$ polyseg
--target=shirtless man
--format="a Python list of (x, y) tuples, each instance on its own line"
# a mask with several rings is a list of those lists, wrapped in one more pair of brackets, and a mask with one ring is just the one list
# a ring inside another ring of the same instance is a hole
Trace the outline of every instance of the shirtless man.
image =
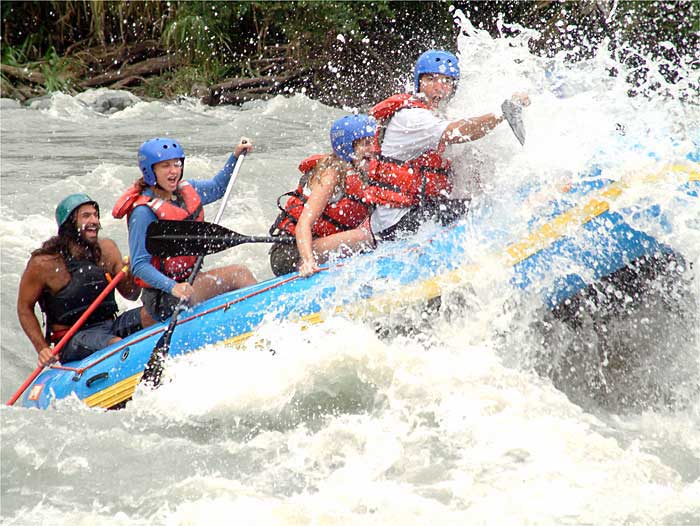
[[(141, 328), (141, 308), (132, 309), (118, 316), (114, 290), (106, 297), (81, 328), (61, 350), (58, 357), (53, 354), (51, 344), (58, 342), (105, 288), (112, 277), (125, 267), (120, 250), (112, 240), (97, 238), (100, 227), (99, 205), (86, 194), (72, 194), (61, 201), (56, 208), (57, 234), (46, 241), (32, 253), (20, 281), (17, 305), (17, 313), (21, 326), (37, 352), (39, 366), (46, 366), (57, 360), (64, 362), (79, 360)], [(122, 296), (129, 300), (137, 299), (141, 291), (128, 274), (116, 287)], [(34, 310), (37, 302), (46, 317), (46, 333), (43, 332)]]

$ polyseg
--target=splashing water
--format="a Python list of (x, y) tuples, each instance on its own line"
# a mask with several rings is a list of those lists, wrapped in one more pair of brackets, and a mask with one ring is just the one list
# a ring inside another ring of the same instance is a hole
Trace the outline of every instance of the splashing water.
[[(292, 323), (266, 322), (241, 352), (216, 345), (169, 363), (165, 387), (154, 392), (139, 392), (124, 411), (104, 413), (67, 398), (45, 412), (2, 407), (2, 518), (7, 524), (230, 524), (232, 520), (253, 524), (679, 524), (700, 523), (700, 437), (698, 281), (692, 269), (671, 283), (656, 279), (642, 304), (628, 304), (613, 318), (571, 326), (552, 317), (538, 299), (514, 290), (497, 268), (472, 289), (445, 296), (438, 314), (420, 310), (398, 313), (393, 329), (378, 333), (372, 320), (353, 321), (335, 316), (305, 331)], [(138, 174), (134, 153), (144, 139), (165, 133), (180, 139), (188, 154), (187, 177), (204, 178), (216, 172), (239, 135), (253, 136), (257, 150), (246, 160), (223, 225), (252, 235), (266, 231), (275, 216), (274, 197), (296, 185), (296, 163), (306, 155), (328, 150), (327, 129), (340, 112), (298, 95), (236, 107), (207, 108), (193, 102), (143, 102), (107, 117), (80, 108), (68, 95), (56, 95), (51, 110), (3, 109), (2, 296), (2, 394), (6, 399), (34, 367), (34, 357), (13, 313), (18, 280), (30, 251), (53, 232), (53, 206), (68, 192), (87, 191), (107, 208)], [(528, 139), (522, 148), (505, 125), (476, 143), (450, 148), (464, 182), (479, 174), (482, 208), (502, 230), (516, 236), (526, 231), (532, 209), (513, 210), (513, 197), (524, 183), (546, 192), (599, 166), (609, 176), (624, 177), (653, 162), (647, 152), (669, 162), (685, 156), (698, 142), (699, 109), (687, 96), (687, 81), (630, 97), (621, 64), (603, 48), (585, 62), (568, 63), (564, 54), (545, 59), (529, 54), (527, 43), (538, 35), (524, 27), (495, 39), (473, 27), (458, 11), (464, 32), (458, 39), (463, 78), (447, 112), (450, 117), (468, 117), (494, 111), (515, 91), (527, 91), (534, 103), (523, 112)], [(700, 213), (695, 200), (674, 208), (675, 186), (665, 195), (642, 196), (665, 209), (668, 227), (652, 234), (677, 249), (695, 270), (700, 262)], [(248, 264), (261, 280), (270, 276), (265, 247), (246, 245), (211, 258), (210, 265), (237, 262)], [(490, 253), (492, 241), (480, 232), (470, 231), (468, 256)], [(103, 216), (104, 233), (126, 248), (125, 225)], [(609, 362), (601, 369), (600, 349)], [(641, 216), (634, 227), (648, 228)]]

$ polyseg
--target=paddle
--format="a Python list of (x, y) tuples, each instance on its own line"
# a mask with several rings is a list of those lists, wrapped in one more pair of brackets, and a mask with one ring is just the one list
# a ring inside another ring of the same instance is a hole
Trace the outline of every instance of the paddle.
[[(107, 296), (118, 284), (125, 274), (129, 267), (126, 264), (108, 284), (106, 288), (104, 289), (55, 346), (52, 350), (52, 355), (57, 356), (61, 350), (70, 340)], [(11, 406), (16, 402), (26, 389), (36, 378), (43, 370), (45, 366), (38, 366), (9, 400), (6, 405)]]
[(171, 257), (185, 255), (204, 255), (213, 254), (238, 245), (246, 243), (296, 243), (296, 237), (270, 236), (247, 236), (228, 229), (220, 225), (206, 222), (192, 221), (160, 220), (150, 224), (147, 231), (146, 249), (153, 255), (165, 257)]
[(501, 106), (504, 118), (506, 119), (516, 137), (522, 146), (524, 145), (525, 139), (525, 130), (522, 118), (522, 106), (513, 102), (510, 100), (505, 100)]
[[(156, 344), (145, 367), (140, 383), (145, 383), (153, 388), (157, 388), (161, 383), (164, 362), (169, 352), (170, 344), (174, 330), (181, 312), (187, 308), (187, 300), (183, 298), (178, 303), (170, 319), (169, 325), (161, 337)], [(244, 151), (237, 160), (214, 222), (218, 223), (222, 216), (232, 189), (246, 154)], [(192, 285), (203, 263), (204, 255), (199, 255), (196, 261), (188, 280), (188, 284)]]

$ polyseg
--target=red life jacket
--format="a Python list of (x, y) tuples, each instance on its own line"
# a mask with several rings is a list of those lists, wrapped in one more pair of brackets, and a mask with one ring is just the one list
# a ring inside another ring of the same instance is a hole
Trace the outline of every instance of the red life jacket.
[[(142, 194), (138, 186), (133, 185), (119, 198), (112, 211), (113, 217), (119, 219), (125, 216), (129, 218), (134, 209), (139, 206), (148, 206), (159, 219), (176, 220), (192, 220), (201, 221), (205, 218), (200, 196), (188, 182), (183, 180), (179, 182), (176, 192), (184, 204), (184, 208), (160, 198), (152, 197)], [(154, 255), (151, 260), (151, 264), (165, 275), (180, 283), (190, 276), (198, 256), (158, 257)], [(141, 287), (152, 288), (149, 284), (139, 278), (135, 278), (135, 282)]]
[(428, 198), (447, 197), (452, 188), (450, 173), (450, 162), (443, 157), (443, 151), (431, 150), (412, 160), (402, 161), (383, 156), (381, 152), (381, 145), (387, 125), (396, 112), (406, 108), (417, 108), (430, 109), (423, 101), (409, 94), (399, 94), (388, 98), (374, 106), (369, 112), (378, 122), (377, 131), (374, 138), (373, 148), (376, 158), (370, 163), (369, 174), (369, 183), (365, 191), (365, 198), (368, 203), (404, 208), (422, 204)]
[[(324, 237), (340, 232), (357, 228), (369, 214), (369, 208), (363, 201), (363, 184), (359, 175), (354, 172), (347, 172), (342, 197), (335, 202), (327, 204), (323, 211), (312, 227), (312, 237)], [(308, 197), (304, 194), (304, 190), (313, 169), (319, 161), (329, 156), (325, 154), (316, 154), (305, 159), (299, 164), (299, 169), (303, 174), (296, 190), (284, 194), (278, 198), (278, 207), (282, 211), (270, 229), (270, 234), (275, 235), (281, 231), (294, 236), (296, 227)], [(281, 201), (284, 197), (288, 197), (286, 204), (282, 206)]]

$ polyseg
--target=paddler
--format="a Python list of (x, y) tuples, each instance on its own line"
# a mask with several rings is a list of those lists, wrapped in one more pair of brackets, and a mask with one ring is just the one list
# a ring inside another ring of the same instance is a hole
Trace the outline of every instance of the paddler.
[[(333, 153), (312, 155), (301, 162), (299, 169), (302, 174), (297, 189), (280, 197), (277, 202), (281, 212), (270, 230), (271, 235), (296, 235), (296, 245), (278, 243), (273, 245), (270, 251), (270, 263), (274, 274), (278, 276), (298, 270), (303, 277), (318, 272), (318, 264), (326, 262), (331, 254), (348, 255), (357, 250), (372, 245), (368, 225), (361, 226), (369, 216), (370, 208), (364, 201), (363, 195), (371, 154), (372, 139), (376, 130), (375, 120), (365, 115), (349, 115), (336, 120), (331, 126), (330, 137)], [(284, 198), (288, 198), (283, 207), (280, 201)]]
[[(96, 351), (142, 328), (141, 308), (131, 309), (117, 316), (118, 307), (112, 290), (57, 355), (52, 354), (51, 344), (57, 343), (107, 286), (112, 276), (116, 276), (125, 266), (119, 248), (111, 239), (99, 238), (100, 216), (98, 203), (84, 193), (68, 195), (58, 205), (55, 211), (58, 233), (43, 243), (39, 249), (33, 251), (20, 280), (17, 304), (17, 313), (20, 325), (38, 353), (38, 364), (43, 367), (57, 360), (67, 362), (83, 359)], [(137, 300), (141, 289), (135, 284), (133, 277), (128, 274), (115, 287), (127, 300)], [(46, 319), (46, 332), (42, 330), (34, 310), (37, 302)]]
[[(468, 200), (450, 200), (453, 181), (451, 166), (444, 154), (446, 145), (478, 140), (497, 127), (505, 118), (499, 114), (489, 113), (476, 117), (454, 121), (447, 120), (441, 113), (454, 94), (460, 77), (458, 59), (454, 54), (443, 50), (430, 50), (422, 54), (417, 60), (414, 71), (414, 92), (395, 95), (375, 105), (369, 112), (379, 122), (373, 145), (376, 158), (370, 165), (368, 186), (365, 192), (366, 201), (374, 206), (370, 221), (371, 231), (375, 241), (392, 240), (401, 232), (415, 232), (424, 221), (431, 219), (447, 224), (464, 215), (467, 210)], [(516, 93), (502, 106), (503, 111), (516, 105), (517, 109), (530, 103), (527, 94)]]
[(143, 288), (142, 299), (145, 310), (153, 320), (162, 321), (170, 316), (181, 299), (186, 299), (190, 306), (220, 294), (257, 283), (247, 266), (235, 264), (200, 272), (191, 286), (187, 281), (198, 255), (161, 258), (151, 255), (146, 248), (146, 234), (148, 226), (157, 219), (204, 221), (203, 206), (223, 197), (238, 157), (244, 152), (250, 152), (253, 146), (249, 139), (242, 138), (222, 169), (216, 176), (209, 180), (183, 180), (185, 153), (178, 142), (169, 138), (154, 138), (143, 143), (138, 152), (138, 164), (142, 175), (119, 199), (112, 212), (115, 218), (127, 217), (129, 234), (130, 264), (137, 283)]

